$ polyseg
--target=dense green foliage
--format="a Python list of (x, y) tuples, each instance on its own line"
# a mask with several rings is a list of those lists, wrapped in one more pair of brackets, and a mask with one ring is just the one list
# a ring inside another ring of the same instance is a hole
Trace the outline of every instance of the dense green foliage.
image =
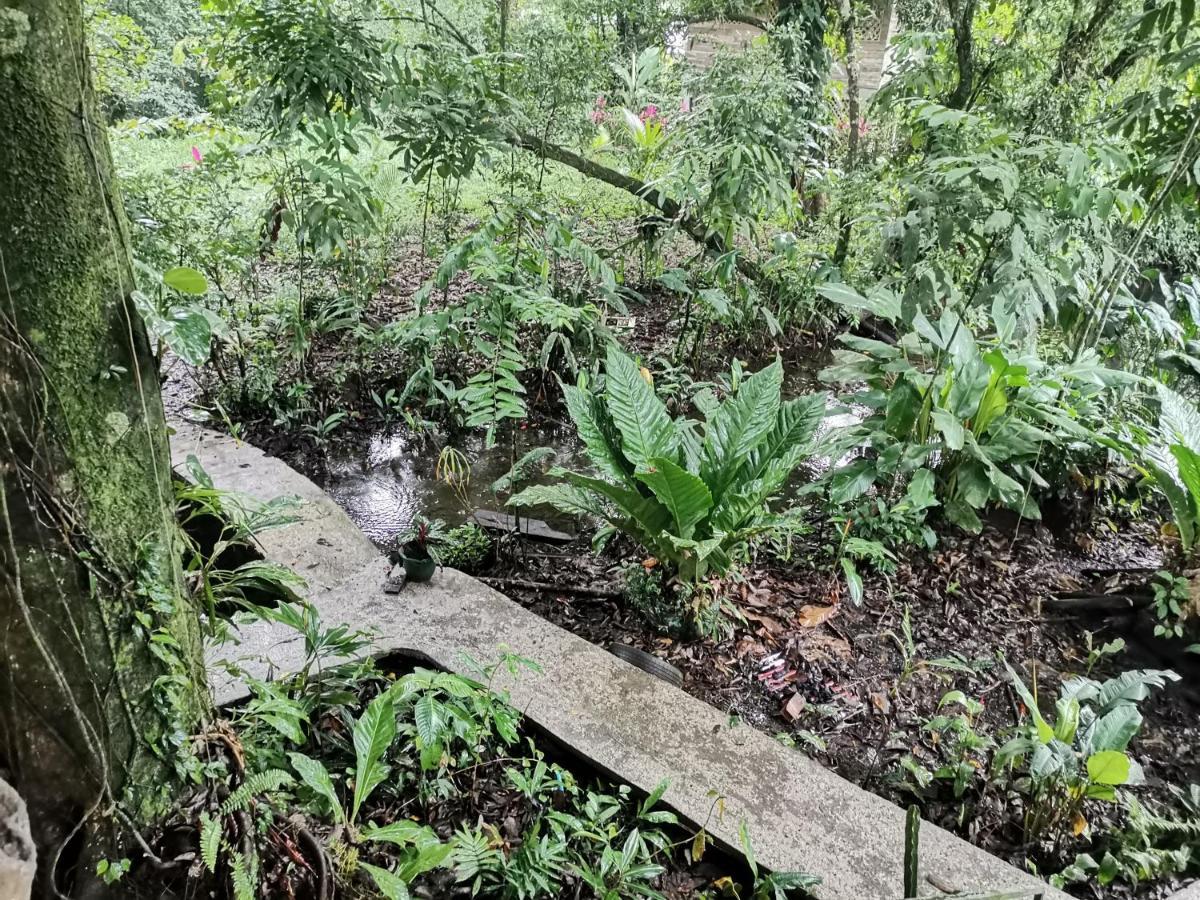
[[(875, 3), (550, 0), (544, 3), (380, 0), (175, 0), (162, 4), (94, 0), (87, 6), (97, 84), (110, 124), (138, 268), (135, 301), (163, 370), (181, 360), (201, 405), (230, 429), (323, 459), (342, 433), (378, 426), (444, 445), (434, 476), (466, 497), (472, 445), (509, 454), (493, 490), (523, 515), (553, 506), (652, 558), (630, 576), (626, 603), (672, 634), (723, 635), (731, 584), (764, 561), (798, 567), (862, 604), (868, 572), (889, 578), (915, 555), (1009, 517), (1046, 521), (1072, 540), (1098, 520), (1162, 519), (1163, 570), (1151, 586), (1160, 637), (1192, 639), (1200, 616), (1200, 34), (1194, 3), (1132, 0), (907, 0), (899, 3), (889, 73), (873, 96), (851, 87), (863, 36), (878, 23)], [(1022, 850), (1046, 849), (1062, 865), (1085, 804), (1121, 804), (1125, 837), (1064, 871), (1062, 879), (1139, 880), (1196, 868), (1178, 837), (1191, 828), (1134, 801), (1137, 703), (1170, 675), (1136, 671), (1106, 682), (1065, 681), (1052, 719), (1037, 711), (1036, 688), (1012, 681), (1030, 721), (1019, 733), (988, 733), (973, 699), (951, 695), (934, 723), (942, 763), (911, 777), (964, 799), (994, 775), (1021, 819)], [(474, 741), (512, 743), (475, 687), (409, 678), (342, 718), (356, 746), (337, 767), (281, 753), (259, 772), (266, 794), (294, 785), (302, 800), (358, 838), (381, 764), (407, 771), (424, 786), (447, 755), (467, 766)], [(573, 793), (570, 822), (544, 823), (553, 861), (497, 854), (488, 836), (467, 826), (455, 841), (474, 890), (529, 895), (568, 867), (599, 895), (638, 893), (657, 854), (647, 837), (585, 855), (576, 839), (603, 810)], [(287, 577), (253, 562), (227, 569), (189, 545), (188, 572), (211, 613)], [(550, 451), (517, 446), (523, 429), (571, 422), (591, 468), (540, 473)], [(415, 534), (446, 565), (476, 567), (493, 549), (478, 528)], [(705, 57), (696, 23), (725, 19), (755, 30), (754, 37)], [(418, 877), (426, 836), (408, 837), (378, 889)], [(230, 514), (203, 480), (188, 491), (194, 509)], [(793, 560), (791, 538), (804, 529), (821, 534), (821, 552)], [(374, 736), (391, 751), (406, 737), (417, 758), (383, 763)], [(908, 677), (917, 650), (906, 610), (901, 645)], [(222, 542), (243, 539), (246, 519), (235, 514)], [(798, 371), (809, 357), (831, 399)], [(209, 824), (206, 860), (226, 845)], [(515, 778), (550, 777), (531, 762)]]

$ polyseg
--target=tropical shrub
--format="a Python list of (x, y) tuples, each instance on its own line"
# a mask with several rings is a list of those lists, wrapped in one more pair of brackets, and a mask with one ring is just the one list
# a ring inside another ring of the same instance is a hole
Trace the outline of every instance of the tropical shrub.
[(614, 346), (608, 350), (603, 394), (592, 394), (579, 387), (564, 387), (566, 404), (599, 478), (557, 468), (551, 471), (565, 483), (527, 488), (508, 502), (517, 507), (548, 505), (568, 513), (595, 516), (634, 539), (687, 583), (727, 571), (750, 539), (778, 525), (781, 519), (769, 511), (768, 502), (780, 493), (789, 476), (809, 452), (813, 435), (824, 414), (825, 396), (813, 395), (781, 402), (782, 369), (779, 360), (741, 382), (723, 402), (709, 406), (703, 423), (682, 419), (672, 420), (648, 379), (630, 357)]
[(471, 522), (445, 531), (439, 553), (442, 565), (470, 573), (481, 566), (492, 550), (492, 541), (483, 528)]
[(1039, 709), (1037, 699), (1022, 679), (1009, 667), (1012, 684), (1030, 716), (1030, 722), (998, 750), (993, 761), (998, 770), (1011, 766), (1018, 774), (1014, 785), (1025, 798), (1024, 835), (1029, 842), (1049, 835), (1059, 837), (1069, 828), (1076, 828), (1086, 800), (1117, 801), (1116, 787), (1139, 785), (1144, 777), (1140, 767), (1126, 751), (1144, 721), (1137, 705), (1149, 696), (1151, 688), (1162, 688), (1168, 680), (1178, 681), (1180, 677), (1170, 670), (1130, 670), (1102, 683), (1082, 676), (1065, 680), (1061, 687), (1053, 721), (1047, 719)]
[[(981, 530), (980, 511), (992, 504), (1002, 504), (1029, 518), (1041, 518), (1035, 495), (1050, 485), (1035, 466), (1049, 450), (1084, 446), (1103, 439), (1088, 424), (1096, 398), (1108, 386), (1127, 377), (1104, 366), (1094, 353), (1084, 354), (1078, 362), (1055, 365), (1009, 347), (979, 345), (969, 326), (948, 310), (935, 325), (918, 310), (907, 333), (895, 344), (846, 333), (839, 340), (846, 348), (835, 351), (835, 364), (821, 372), (824, 381), (856, 387), (844, 400), (869, 412), (862, 421), (841, 431), (833, 440), (830, 456), (836, 460), (853, 449), (868, 448), (868, 452), (831, 473), (831, 500), (839, 505), (855, 500), (874, 484), (921, 483), (927, 488), (910, 500), (917, 511), (940, 505), (947, 519), (971, 532)], [(899, 304), (877, 303), (881, 320), (900, 320)]]

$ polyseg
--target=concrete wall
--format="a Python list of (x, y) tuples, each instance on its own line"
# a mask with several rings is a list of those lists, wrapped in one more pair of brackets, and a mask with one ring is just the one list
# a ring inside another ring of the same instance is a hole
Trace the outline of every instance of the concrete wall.
[[(682, 42), (682, 54), (687, 63), (701, 69), (710, 69), (718, 53), (741, 53), (746, 51), (755, 39), (766, 35), (765, 30), (746, 23), (718, 21), (707, 21), (689, 24)], [(860, 88), (866, 97), (879, 89), (888, 58), (887, 47), (897, 28), (897, 21), (891, 0), (875, 0), (876, 14), (868, 20), (861, 21), (859, 29), (860, 53)], [(835, 80), (845, 81), (845, 68), (836, 62), (831, 73)]]

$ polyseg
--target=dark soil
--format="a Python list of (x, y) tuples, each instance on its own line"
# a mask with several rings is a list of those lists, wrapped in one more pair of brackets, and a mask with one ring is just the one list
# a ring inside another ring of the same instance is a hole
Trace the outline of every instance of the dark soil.
[[(686, 640), (659, 635), (620, 600), (577, 595), (566, 589), (532, 590), (506, 585), (505, 592), (538, 614), (602, 646), (621, 641), (651, 651), (684, 671), (684, 689), (744, 722), (792, 743), (850, 781), (902, 804), (919, 802), (924, 816), (1023, 867), (1028, 859), (1047, 873), (1060, 870), (1075, 854), (1102, 846), (1103, 837), (1115, 824), (1111, 805), (1092, 804), (1087, 811), (1090, 829), (1054, 852), (1020, 845), (1019, 812), (994, 797), (966, 797), (966, 804), (932, 788), (918, 796), (903, 786), (899, 761), (905, 754), (936, 768), (937, 746), (924, 726), (947, 691), (960, 690), (985, 704), (978, 731), (993, 731), (1014, 724), (1020, 708), (999, 659), (1000, 654), (1029, 679), (1035, 674), (1041, 696), (1054, 696), (1062, 677), (1087, 671), (1086, 632), (1093, 631), (1095, 647), (1120, 634), (1128, 642), (1125, 651), (1096, 665), (1091, 676), (1100, 679), (1131, 668), (1173, 668), (1184, 677), (1141, 705), (1147, 720), (1130, 750), (1145, 768), (1146, 785), (1135, 790), (1140, 800), (1167, 802), (1167, 786), (1200, 782), (1200, 657), (1168, 652), (1142, 614), (1082, 618), (1043, 610), (1043, 603), (1056, 593), (1094, 582), (1100, 569), (1113, 589), (1111, 570), (1132, 570), (1131, 579), (1143, 582), (1158, 562), (1154, 546), (1138, 530), (1084, 550), (1060, 544), (1043, 528), (1025, 521), (1018, 529), (993, 524), (977, 537), (943, 533), (934, 552), (911, 554), (890, 573), (867, 575), (864, 603), (857, 607), (844, 597), (825, 543), (815, 534), (790, 565), (765, 559), (719, 587), (743, 619), (726, 640)], [(495, 576), (620, 591), (623, 567), (641, 562), (636, 553), (615, 551), (597, 559), (582, 538), (574, 548), (517, 547)], [(1161, 884), (1074, 888), (1079, 897), (1131, 897), (1159, 900), (1180, 885)], [(774, 652), (784, 655), (786, 684), (773, 691), (758, 677), (761, 660)], [(903, 623), (907, 609), (915, 653), (906, 654)]]

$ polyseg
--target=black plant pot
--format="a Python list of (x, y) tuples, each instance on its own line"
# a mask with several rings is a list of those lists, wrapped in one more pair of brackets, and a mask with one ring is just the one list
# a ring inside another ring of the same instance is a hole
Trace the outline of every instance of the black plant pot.
[(400, 547), (400, 561), (407, 575), (408, 580), (412, 582), (426, 582), (431, 579), (435, 571), (437, 564), (426, 548), (414, 542), (409, 542)]

